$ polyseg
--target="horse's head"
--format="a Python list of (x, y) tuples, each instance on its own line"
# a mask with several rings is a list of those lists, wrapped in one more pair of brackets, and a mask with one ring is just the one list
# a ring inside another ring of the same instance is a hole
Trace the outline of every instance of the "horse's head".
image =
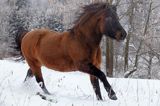
[[(75, 22), (74, 28), (73, 26), (72, 31), (73, 32), (75, 32), (77, 28), (79, 32), (79, 29), (82, 34), (87, 33), (89, 35), (99, 35), (103, 35), (103, 34), (119, 41), (120, 40), (124, 40), (127, 34), (126, 32), (121, 25), (119, 21), (118, 14), (117, 16), (116, 10), (116, 6), (107, 4), (108, 3), (96, 3), (84, 6), (82, 14), (81, 13)], [(94, 34), (90, 34), (89, 31), (92, 33)], [(96, 40), (98, 37), (96, 36)]]
[(118, 14), (117, 16), (116, 10), (116, 6), (112, 5), (106, 5), (106, 7), (101, 11), (101, 15), (100, 13), (98, 18), (99, 18), (100, 33), (101, 32), (102, 34), (106, 34), (105, 35), (117, 40), (117, 41), (122, 40), (124, 40), (127, 34), (123, 27), (121, 25), (119, 21)]

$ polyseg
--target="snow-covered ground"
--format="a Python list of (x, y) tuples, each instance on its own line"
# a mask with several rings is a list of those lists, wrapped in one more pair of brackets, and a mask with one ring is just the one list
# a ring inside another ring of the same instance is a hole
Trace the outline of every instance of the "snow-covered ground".
[(101, 85), (101, 89), (104, 101), (97, 101), (91, 85), (89, 79), (88, 75), (79, 72), (63, 73), (57, 72), (43, 67), (42, 70), (47, 89), (53, 94), (49, 96), (46, 97), (51, 100), (46, 100), (42, 99), (38, 94), (37, 96), (37, 92), (43, 93), (40, 88), (36, 82), (34, 78), (31, 79), (24, 83), (23, 82), (24, 78), (25, 78), (28, 67), (27, 64), (21, 63), (17, 63), (7, 60), (0, 60), (0, 106), (160, 106), (160, 81), (158, 80), (140, 80), (134, 79), (112, 78), (108, 78), (109, 81), (115, 91), (117, 95), (118, 99), (117, 101), (110, 100), (108, 97), (106, 92), (103, 87), (102, 82)]

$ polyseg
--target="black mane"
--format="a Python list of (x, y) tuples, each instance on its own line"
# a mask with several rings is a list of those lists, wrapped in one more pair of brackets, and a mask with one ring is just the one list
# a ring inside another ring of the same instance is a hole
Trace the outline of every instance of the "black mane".
[[(81, 19), (82, 17), (86, 15), (86, 17), (84, 18), (90, 18), (91, 17), (93, 13), (98, 12), (100, 10), (105, 8), (106, 7), (106, 3), (93, 3), (95, 4), (84, 5), (86, 6), (82, 7), (82, 13), (78, 14), (77, 18), (74, 23), (78, 23)], [(87, 16), (88, 14), (88, 17)]]
[(83, 8), (82, 6), (82, 12), (78, 14), (76, 20), (74, 21), (74, 25), (72, 29), (69, 30), (73, 30), (74, 28), (75, 27), (80, 24), (81, 24), (85, 23), (89, 18), (90, 20), (90, 16), (91, 17), (96, 13), (104, 9), (105, 10), (106, 8), (106, 12), (108, 8), (113, 6), (114, 5), (109, 5), (109, 4), (105, 2), (102, 2), (98, 3), (94, 3), (87, 5), (86, 4)]

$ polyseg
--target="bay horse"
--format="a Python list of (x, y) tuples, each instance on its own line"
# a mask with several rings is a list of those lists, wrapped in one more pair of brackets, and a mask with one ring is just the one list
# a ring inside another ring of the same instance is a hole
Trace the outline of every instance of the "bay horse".
[(88, 5), (83, 7), (83, 12), (79, 16), (75, 22), (74, 26), (70, 30), (63, 32), (58, 32), (47, 29), (36, 29), (32, 31), (28, 32), (21, 34), (17, 34), (15, 41), (17, 46), (17, 51), (21, 51), (21, 56), (23, 56), (30, 68), (29, 67), (25, 81), (29, 78), (35, 76), (37, 82), (42, 89), (46, 94), (50, 94), (45, 85), (41, 71), (41, 66), (44, 66), (50, 69), (56, 70), (62, 72), (69, 72), (78, 70), (81, 72), (86, 73), (90, 75), (90, 80), (97, 98), (98, 100), (102, 100), (98, 78), (103, 84), (105, 89), (108, 93), (108, 97), (112, 100), (117, 100), (117, 96), (109, 83), (104, 73), (100, 70), (101, 60), (101, 54), (100, 43), (103, 35), (108, 36), (113, 39), (118, 40), (116, 41), (124, 40), (127, 34), (123, 27), (121, 25), (119, 21), (115, 6), (104, 3), (96, 3)]

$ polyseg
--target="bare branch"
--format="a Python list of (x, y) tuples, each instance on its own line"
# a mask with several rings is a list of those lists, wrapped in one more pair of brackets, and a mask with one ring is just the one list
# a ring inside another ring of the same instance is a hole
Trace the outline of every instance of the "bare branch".
[(128, 71), (124, 74), (124, 78), (127, 78), (136, 71), (137, 71), (137, 68), (132, 69), (134, 70)]

